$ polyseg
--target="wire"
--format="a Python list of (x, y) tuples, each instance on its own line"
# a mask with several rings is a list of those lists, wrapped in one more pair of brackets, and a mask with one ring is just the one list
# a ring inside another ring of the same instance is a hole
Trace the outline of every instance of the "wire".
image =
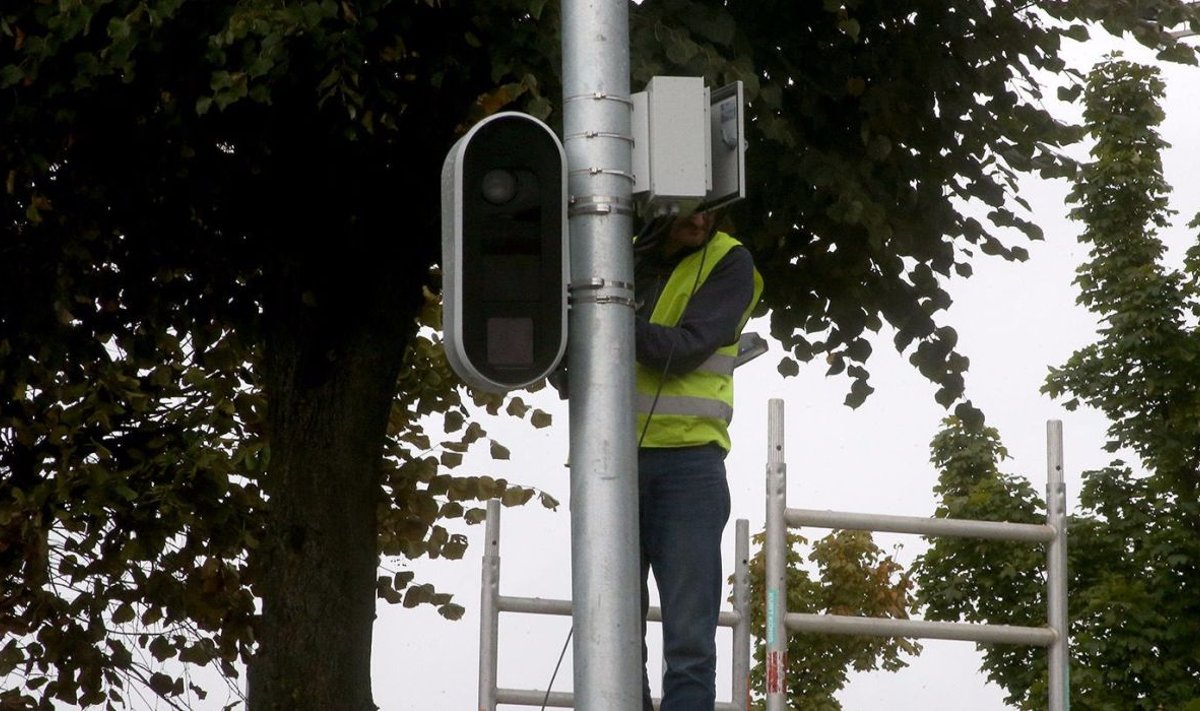
[[(665, 384), (677, 341), (673, 340), (661, 372), (656, 390), (638, 441), (638, 449), (640, 449), (648, 432), (649, 425), (654, 414), (660, 397)], [(700, 282), (711, 236), (705, 241), (695, 279), (688, 298), (688, 303), (694, 297)]]
[(573, 625), (569, 630), (553, 672), (541, 705), (541, 711), (545, 711), (551, 691), (554, 682), (563, 660), (573, 634)]
[[(641, 449), (667, 377), (677, 341), (672, 341), (660, 375), (658, 385), (638, 441), (638, 448)], [(656, 225), (653, 221), (648, 227), (642, 247), (641, 252), (645, 252), (658, 243), (666, 227), (671, 224), (672, 220), (665, 220)], [(573, 625), (569, 630), (546, 690), (541, 706), (541, 711), (545, 711), (551, 691), (573, 634)], [(698, 289), (712, 233), (705, 241), (696, 275), (688, 300), (690, 302)]]
[(672, 220), (666, 217), (657, 217), (646, 223), (638, 233), (633, 245), (633, 250), (636, 256), (640, 256), (650, 251), (660, 245), (662, 237), (672, 223)]

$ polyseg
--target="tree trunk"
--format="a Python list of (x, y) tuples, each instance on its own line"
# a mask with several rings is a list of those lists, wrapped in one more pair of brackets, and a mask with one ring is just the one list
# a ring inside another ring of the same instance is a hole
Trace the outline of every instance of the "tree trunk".
[(372, 628), (375, 617), (380, 466), (388, 415), (405, 344), (414, 330), (420, 291), (404, 274), (384, 274), (391, 259), (340, 244), (337, 258), (311, 251), (284, 268), (275, 286), (276, 299), (267, 301), (264, 370), (268, 400), (267, 437), (271, 449), (266, 484), (269, 510), (259, 579), (263, 610), (257, 633), (258, 648), (249, 669), (249, 711), (373, 711), (370, 670)]

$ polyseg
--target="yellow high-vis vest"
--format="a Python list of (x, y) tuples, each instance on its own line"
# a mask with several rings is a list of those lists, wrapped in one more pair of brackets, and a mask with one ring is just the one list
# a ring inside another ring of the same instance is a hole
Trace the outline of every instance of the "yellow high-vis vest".
[[(764, 280), (755, 268), (753, 297), (743, 314), (733, 341), (717, 349), (715, 353), (694, 370), (677, 376), (666, 375), (655, 369), (637, 363), (635, 398), (637, 417), (637, 433), (646, 433), (639, 446), (650, 448), (674, 448), (716, 443), (727, 451), (732, 447), (727, 428), (733, 413), (733, 375), (738, 349), (738, 337), (761, 295)], [(725, 232), (717, 232), (704, 248), (685, 257), (673, 270), (648, 320), (653, 324), (676, 327), (691, 297), (729, 250), (741, 244)]]

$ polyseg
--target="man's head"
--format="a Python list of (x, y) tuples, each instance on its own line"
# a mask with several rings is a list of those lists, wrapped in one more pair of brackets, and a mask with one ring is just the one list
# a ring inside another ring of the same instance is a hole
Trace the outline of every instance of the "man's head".
[(716, 212), (699, 212), (686, 216), (676, 217), (668, 230), (664, 247), (667, 254), (672, 254), (683, 249), (693, 249), (704, 245), (713, 232), (717, 217)]

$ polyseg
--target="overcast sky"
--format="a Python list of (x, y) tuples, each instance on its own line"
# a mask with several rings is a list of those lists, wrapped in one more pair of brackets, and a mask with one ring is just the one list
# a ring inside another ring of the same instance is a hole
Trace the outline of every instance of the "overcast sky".
[[(799, 376), (785, 379), (776, 373), (780, 347), (738, 371), (734, 448), (727, 462), (733, 506), (724, 546), (729, 567), (733, 559), (733, 518), (748, 518), (752, 533), (764, 528), (767, 399), (785, 399), (789, 507), (924, 516), (933, 514), (936, 473), (928, 461), (928, 444), (946, 413), (933, 402), (933, 387), (890, 348), (890, 335), (882, 334), (869, 364), (876, 393), (856, 412), (841, 405), (848, 383), (842, 378), (825, 378), (820, 363), (803, 366)], [(1108, 464), (1103, 449), (1105, 421), (1093, 412), (1070, 413), (1038, 393), (1048, 365), (1059, 365), (1094, 336), (1094, 318), (1074, 305), (1073, 273), (1087, 253), (1075, 240), (1080, 228), (1065, 219), (1067, 184), (1031, 181), (1024, 193), (1046, 235), (1046, 242), (1031, 244), (1029, 262), (1014, 265), (992, 257), (975, 261), (975, 276), (949, 285), (955, 304), (941, 319), (958, 330), (960, 351), (971, 358), (967, 394), (999, 431), (1012, 457), (1002, 470), (1028, 477), (1040, 492), (1045, 486), (1045, 421), (1063, 419), (1069, 507), (1076, 503), (1080, 472)], [(465, 529), (472, 542), (465, 561), (419, 562), (418, 578), (433, 583), (467, 607), (467, 615), (458, 622), (444, 621), (431, 610), (380, 605), (372, 669), (377, 703), (384, 711), (475, 708), (476, 701), (482, 525)], [(530, 402), (555, 413), (555, 425), (541, 432), (499, 421), (489, 429), (513, 451), (510, 463), (485, 464), (478, 471), (547, 490), (564, 504), (554, 513), (533, 504), (502, 512), (501, 545), (501, 594), (566, 599), (570, 594), (570, 560), (566, 405), (548, 396), (532, 396)], [(979, 656), (971, 643), (924, 641), (925, 652), (900, 673), (857, 674), (839, 697), (847, 711), (887, 708), (897, 711), (1007, 711), (1002, 692), (978, 673)], [(1199, 137), (1193, 123), (1200, 91), (1200, 69), (1169, 67), (1164, 135), (1174, 146), (1166, 157), (1166, 179), (1174, 188), (1175, 228), (1162, 235), (1177, 262), (1194, 237), (1183, 225), (1200, 210)], [(569, 619), (504, 613), (500, 627), (499, 681), (506, 688), (545, 688), (569, 627)], [(877, 535), (877, 542), (907, 564), (925, 548), (918, 537)], [(719, 633), (718, 699), (729, 700), (728, 629)], [(554, 689), (571, 689), (570, 651)], [(1094, 47), (1077, 56), (1098, 57)], [(1134, 48), (1129, 58), (1149, 59)], [(765, 322), (749, 326), (766, 334)]]

